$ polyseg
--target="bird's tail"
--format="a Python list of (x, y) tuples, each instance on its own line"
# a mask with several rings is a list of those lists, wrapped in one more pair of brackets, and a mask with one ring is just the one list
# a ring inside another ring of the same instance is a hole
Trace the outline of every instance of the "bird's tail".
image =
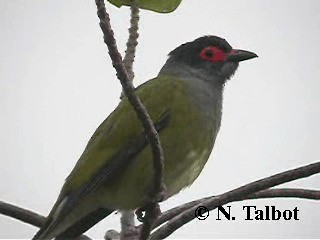
[[(95, 210), (86, 215), (74, 223), (69, 227), (65, 230), (62, 225), (61, 228), (63, 229), (60, 233), (59, 230), (59, 223), (54, 222), (52, 217), (50, 215), (45, 223), (36, 234), (32, 239), (33, 240), (46, 239), (50, 239), (54, 237), (57, 239), (73, 239), (81, 235), (93, 226), (113, 212), (114, 211), (109, 209), (103, 208), (99, 208)], [(52, 236), (52, 231), (57, 232), (56, 236)], [(53, 224), (55, 225), (53, 228)]]

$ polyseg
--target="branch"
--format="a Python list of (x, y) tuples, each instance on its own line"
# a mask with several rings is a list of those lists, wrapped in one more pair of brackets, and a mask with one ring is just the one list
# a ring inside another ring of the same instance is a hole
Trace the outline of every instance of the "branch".
[(139, 237), (139, 230), (135, 225), (135, 215), (134, 211), (130, 210), (123, 210), (125, 211), (121, 211), (121, 217), (120, 221), (121, 225), (121, 239), (127, 239), (125, 240), (134, 239), (138, 239)]
[(140, 236), (140, 240), (145, 240), (149, 239), (151, 231), (152, 231), (154, 222), (156, 220), (160, 213), (161, 212), (160, 209), (159, 205), (156, 203), (151, 203), (144, 208), (145, 214), (144, 218), (143, 219), (143, 223), (141, 227)]
[[(136, 48), (138, 44), (137, 40), (139, 36), (138, 32), (139, 26), (139, 8), (136, 0), (134, 0), (130, 8), (131, 10), (130, 26), (129, 31), (129, 35), (127, 43), (127, 47), (124, 58), (123, 63), (126, 70), (128, 74), (130, 81), (133, 81), (134, 77), (133, 65), (135, 56)], [(135, 234), (136, 230), (135, 225), (135, 216), (134, 211), (121, 211), (121, 231), (122, 235)], [(120, 98), (121, 100), (124, 96), (123, 89)]]
[(0, 201), (0, 214), (2, 214), (15, 219), (19, 220), (23, 222), (37, 227), (41, 227), (45, 221), (46, 219), (45, 217), (39, 214), (35, 213), (31, 211), (14, 205)]
[[(47, 218), (43, 216), (32, 211), (19, 207), (12, 204), (6, 203), (2, 201), (0, 201), (0, 214), (19, 220), (23, 222), (39, 228), (43, 225), (46, 219)], [(82, 235), (77, 238), (77, 240), (90, 240), (90, 238), (84, 235)]]
[[(240, 199), (234, 201), (250, 200), (254, 199), (277, 198), (298, 198), (314, 200), (320, 200), (320, 191), (315, 190), (299, 189), (281, 188), (279, 189), (273, 189), (263, 190), (259, 192), (249, 195), (241, 199)], [(162, 214), (156, 219), (154, 223), (153, 228), (154, 229), (185, 211), (210, 199), (212, 199), (216, 196), (212, 196), (197, 200), (186, 203), (177, 207), (170, 209)]]
[(316, 174), (320, 172), (320, 162), (316, 163), (312, 164), (291, 170), (265, 178), (243, 186), (228, 192), (206, 200), (185, 211), (167, 222), (165, 225), (161, 227), (152, 234), (150, 239), (163, 239), (167, 237), (173, 233), (173, 232), (192, 220), (196, 217), (194, 213), (198, 206), (205, 206), (209, 211), (213, 210), (219, 206), (235, 201), (239, 199), (243, 199), (247, 196), (269, 188), (288, 182), (298, 179), (304, 178)]
[[(274, 198), (298, 198), (314, 200), (320, 200), (320, 191), (316, 190), (299, 189), (282, 188), (278, 189), (273, 189), (263, 190), (259, 192), (249, 195), (241, 199), (237, 199), (236, 201), (257, 199)], [(45, 217), (41, 215), (26, 209), (10, 204), (0, 201), (0, 213), (9, 217), (19, 220), (23, 222), (37, 227), (41, 227), (45, 220)], [(190, 202), (171, 209), (161, 214), (156, 220), (153, 225), (153, 229), (159, 226), (173, 218), (185, 211), (204, 202), (209, 200), (213, 200), (216, 196), (212, 196)], [(113, 229), (108, 234), (112, 237), (106, 239), (115, 239), (117, 234)], [(137, 227), (141, 229), (141, 225)], [(86, 237), (83, 234), (82, 237)]]
[(139, 35), (138, 31), (139, 27), (138, 22), (139, 24), (139, 9), (137, 5), (135, 0), (134, 3), (131, 7), (131, 17), (130, 21), (131, 25), (129, 29), (129, 36), (126, 46), (127, 44), (127, 49), (126, 49), (124, 58), (123, 62), (124, 66), (126, 69), (130, 80), (132, 81), (134, 77), (133, 64), (135, 56), (136, 48), (138, 44), (137, 38), (138, 40)]
[[(103, 32), (104, 36), (104, 41), (108, 47), (110, 58), (111, 56), (112, 63), (117, 72), (117, 76), (121, 83), (123, 90), (129, 101), (133, 107), (144, 128), (146, 132), (147, 138), (151, 146), (153, 155), (153, 166), (154, 170), (153, 187), (150, 194), (152, 199), (158, 199), (157, 195), (161, 192), (163, 180), (163, 151), (161, 146), (159, 137), (151, 119), (147, 112), (146, 108), (142, 104), (139, 98), (135, 95), (135, 90), (123, 64), (121, 56), (117, 48), (116, 43), (114, 36), (113, 30), (111, 28), (109, 15), (106, 11), (105, 5), (103, 0), (95, 0), (98, 11), (98, 16), (100, 20), (100, 26)], [(151, 220), (149, 219), (146, 225), (150, 224)], [(151, 206), (156, 207), (156, 205), (152, 203)]]
[(320, 191), (317, 190), (301, 189), (279, 188), (281, 189), (273, 189), (263, 190), (259, 192), (250, 195), (242, 199), (238, 199), (241, 200), (263, 199), (270, 198), (297, 198), (313, 200), (320, 200)]

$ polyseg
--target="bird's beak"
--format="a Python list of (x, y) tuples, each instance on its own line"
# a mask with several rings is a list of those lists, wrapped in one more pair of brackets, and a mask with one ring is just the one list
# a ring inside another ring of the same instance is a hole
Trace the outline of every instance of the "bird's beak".
[(254, 53), (249, 51), (241, 50), (237, 49), (233, 49), (227, 56), (227, 61), (232, 62), (238, 62), (242, 61), (247, 60), (258, 57), (257, 54)]

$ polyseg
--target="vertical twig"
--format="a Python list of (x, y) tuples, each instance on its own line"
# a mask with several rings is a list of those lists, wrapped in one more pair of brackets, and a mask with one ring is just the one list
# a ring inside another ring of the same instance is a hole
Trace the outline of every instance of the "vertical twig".
[(144, 208), (145, 212), (144, 220), (143, 222), (140, 233), (140, 240), (145, 240), (149, 239), (152, 229), (153, 229), (153, 225), (156, 219), (160, 214), (160, 209), (158, 203), (152, 202), (151, 202)]
[[(150, 117), (147, 112), (146, 108), (142, 104), (140, 100), (135, 93), (135, 89), (132, 84), (129, 78), (125, 68), (123, 64), (121, 56), (117, 48), (116, 43), (114, 36), (113, 30), (111, 28), (109, 15), (106, 11), (105, 5), (103, 0), (95, 0), (97, 6), (98, 12), (98, 16), (100, 20), (100, 26), (104, 34), (104, 41), (108, 47), (110, 56), (112, 60), (113, 65), (116, 70), (118, 78), (122, 84), (123, 90), (129, 101), (133, 107), (144, 128), (153, 153), (153, 163), (154, 173), (153, 184), (150, 199), (155, 199), (147, 205), (151, 207), (146, 208), (146, 215), (151, 217), (155, 214), (152, 213), (156, 211), (156, 204), (152, 203), (158, 199), (158, 196), (162, 189), (163, 177), (163, 151), (160, 143), (160, 139)], [(149, 219), (147, 220), (145, 225), (151, 225), (154, 219)], [(150, 234), (150, 230), (149, 233), (143, 235), (148, 237)], [(147, 226), (147, 230), (152, 228)], [(151, 214), (148, 214), (149, 211)]]
[[(131, 7), (130, 6), (131, 14), (130, 22), (129, 35), (128, 40), (126, 45), (127, 47), (124, 58), (123, 63), (126, 70), (128, 74), (129, 80), (133, 81), (135, 74), (134, 76), (133, 66), (136, 50), (138, 43), (137, 38), (138, 40), (139, 35), (138, 31), (139, 27), (139, 8), (136, 0), (134, 0)], [(126, 235), (130, 232), (136, 230), (135, 225), (135, 215), (133, 211), (125, 211), (121, 212), (122, 216), (121, 217), (121, 233), (125, 235)], [(123, 89), (120, 98), (124, 97), (124, 92)]]
[(121, 211), (121, 221), (120, 219), (121, 227), (121, 239), (127, 239), (125, 240), (132, 239), (137, 239), (139, 236), (139, 230), (135, 225), (135, 216), (134, 211), (127, 210), (125, 211)]
[(134, 78), (133, 64), (135, 56), (136, 50), (137, 44), (138, 46), (138, 42), (137, 40), (139, 36), (138, 29), (139, 31), (139, 18), (140, 20), (139, 13), (139, 8), (136, 1), (134, 1), (132, 6), (131, 7), (131, 15), (129, 32), (129, 36), (126, 46), (127, 44), (127, 49), (126, 49), (124, 58), (123, 63), (127, 71), (129, 79), (132, 81)]

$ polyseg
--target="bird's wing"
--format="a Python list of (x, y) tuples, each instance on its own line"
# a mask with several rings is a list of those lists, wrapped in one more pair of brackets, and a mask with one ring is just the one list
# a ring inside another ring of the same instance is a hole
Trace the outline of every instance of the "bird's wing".
[[(126, 97), (101, 125), (97, 129), (88, 143), (83, 153), (71, 173), (67, 178), (56, 203), (49, 215), (47, 223), (40, 232), (46, 232), (57, 224), (88, 195), (97, 189), (101, 183), (107, 184), (117, 180), (119, 175), (135, 156), (147, 146), (146, 136), (141, 123), (132, 107)], [(171, 114), (170, 109), (172, 101), (174, 97), (175, 88), (179, 87), (176, 82), (169, 78), (158, 79), (159, 77), (140, 86), (136, 92), (147, 109), (155, 125), (157, 131), (161, 132), (169, 123)]]

